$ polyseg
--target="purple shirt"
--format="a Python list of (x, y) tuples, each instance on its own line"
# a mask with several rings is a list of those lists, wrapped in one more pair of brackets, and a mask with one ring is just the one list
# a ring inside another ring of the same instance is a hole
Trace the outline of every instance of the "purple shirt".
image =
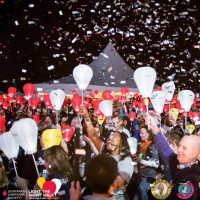
[(164, 137), (160, 131), (158, 134), (153, 136), (154, 140), (154, 142), (156, 145), (158, 149), (158, 151), (162, 159), (165, 164), (169, 165), (169, 157), (173, 154), (175, 154), (171, 148), (170, 147), (167, 141)]

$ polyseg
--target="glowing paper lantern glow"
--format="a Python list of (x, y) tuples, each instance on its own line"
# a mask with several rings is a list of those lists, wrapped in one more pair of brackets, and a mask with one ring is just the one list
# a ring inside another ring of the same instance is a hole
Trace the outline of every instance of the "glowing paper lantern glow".
[(82, 100), (81, 96), (77, 95), (79, 94), (74, 94), (72, 99), (71, 100), (72, 105), (74, 109), (77, 113), (80, 111), (80, 106), (82, 102)]
[(129, 115), (130, 121), (134, 121), (135, 117), (136, 117), (136, 113), (134, 111), (130, 111), (132, 112), (129, 112)]
[(180, 102), (181, 106), (183, 110), (184, 111), (189, 112), (190, 109), (193, 103), (194, 99), (194, 93), (190, 90), (183, 90), (179, 92), (178, 98)]
[(30, 83), (28, 83), (24, 85), (23, 88), (24, 93), (26, 98), (27, 99), (31, 98), (34, 93), (35, 88), (34, 84)]
[(33, 119), (29, 118), (23, 118), (25, 119), (21, 119), (13, 124), (11, 131), (12, 135), (15, 139), (18, 144), (25, 150), (27, 154), (32, 154), (36, 152), (37, 150), (37, 144), (38, 132), (38, 128), (36, 123)]
[(10, 104), (6, 101), (4, 100), (2, 106), (4, 107), (2, 108), (6, 110)]
[(111, 117), (113, 112), (113, 103), (112, 102), (108, 100), (106, 100), (102, 101), (99, 105), (99, 108), (102, 113), (107, 117)]
[(45, 106), (49, 107), (47, 106), (52, 106), (51, 101), (49, 95), (43, 95), (43, 97), (45, 105)]
[(122, 96), (126, 96), (126, 95), (128, 91), (128, 89), (124, 87), (122, 88), (121, 89)]
[(50, 100), (54, 110), (57, 111), (59, 111), (61, 108), (65, 99), (65, 92), (63, 90), (59, 89), (55, 90), (53, 90), (51, 91), (49, 96), (50, 98)]
[(69, 142), (72, 137), (74, 133), (74, 129), (70, 126), (65, 126), (63, 127), (61, 133), (62, 131), (62, 135), (65, 142)]
[(15, 87), (9, 87), (8, 90), (8, 96), (12, 98), (13, 98), (17, 90)]
[(134, 73), (134, 79), (138, 89), (141, 94), (144, 98), (150, 97), (152, 93), (153, 88), (155, 83), (156, 77), (157, 77), (156, 72), (152, 67), (148, 67), (148, 66), (146, 67), (141, 67), (136, 69)]
[(151, 101), (154, 108), (157, 113), (161, 114), (163, 111), (163, 109), (165, 101), (165, 93), (162, 91), (156, 91), (154, 92), (153, 92), (151, 97), (150, 98)]
[(16, 101), (19, 105), (22, 99), (22, 96), (18, 95), (16, 97)]
[(2, 149), (4, 153), (8, 158), (9, 159), (16, 158), (18, 154), (19, 146), (19, 145), (16, 141), (14, 137), (12, 136), (11, 132), (5, 132), (4, 134), (0, 135), (0, 148)]
[(165, 97), (167, 101), (171, 101), (173, 97), (175, 89), (175, 86), (173, 81), (168, 81), (170, 82), (166, 82), (162, 84), (162, 89), (165, 94)]
[(187, 130), (191, 135), (195, 129), (195, 126), (193, 124), (189, 124), (188, 126), (187, 124)]
[(34, 111), (37, 107), (39, 100), (38, 98), (32, 99), (31, 97), (28, 101), (29, 106), (32, 107), (32, 108)]
[(97, 101), (93, 101), (93, 105), (95, 112), (97, 115), (100, 114), (99, 105), (101, 102), (101, 100), (95, 100)]
[(3, 103), (3, 97), (4, 96), (0, 95), (0, 105), (4, 104)]
[(84, 64), (79, 64), (81, 65), (76, 66), (73, 71), (73, 76), (80, 90), (84, 90), (87, 89), (88, 86), (93, 76), (93, 71), (89, 66)]
[(169, 111), (169, 115), (170, 113), (174, 118), (176, 122), (177, 119), (179, 114), (179, 110), (175, 108), (171, 108)]
[(103, 99), (106, 100), (112, 100), (113, 98), (114, 97), (110, 94), (113, 93), (109, 90), (105, 90), (102, 94)]
[(49, 129), (45, 130), (42, 134), (42, 140), (46, 149), (55, 145), (60, 145), (61, 139), (62, 139), (62, 135), (60, 131), (57, 129)]

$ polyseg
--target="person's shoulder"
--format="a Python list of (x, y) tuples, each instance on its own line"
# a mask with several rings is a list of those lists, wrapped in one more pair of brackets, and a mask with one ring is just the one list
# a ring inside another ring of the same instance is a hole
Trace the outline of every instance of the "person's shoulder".
[(120, 162), (125, 162), (129, 163), (130, 162), (131, 164), (132, 160), (130, 156), (125, 157), (123, 160), (119, 161)]

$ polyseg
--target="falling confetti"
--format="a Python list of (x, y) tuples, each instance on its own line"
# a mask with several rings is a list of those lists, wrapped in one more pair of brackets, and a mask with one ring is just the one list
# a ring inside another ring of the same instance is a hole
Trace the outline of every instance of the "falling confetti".
[[(199, 56), (200, 54), (200, 17), (200, 1), (192, 1), (188, 0), (176, 1), (149, 0), (145, 1), (138, 0), (134, 1), (127, 0), (107, 1), (76, 0), (62, 1), (55, 1), (43, 0), (32, 3), (25, 1), (18, 0), (16, 1), (1, 1), (0, 6), (0, 49), (0, 57), (1, 65), (3, 69), (0, 76), (0, 82), (5, 84), (5, 80), (10, 83), (15, 78), (17, 86), (23, 85), (25, 81), (37, 82), (52, 81), (72, 73), (73, 68), (80, 63), (84, 63), (88, 64), (95, 60), (100, 55), (109, 60), (108, 55), (101, 53), (110, 41), (123, 59), (135, 70), (138, 67), (149, 65), (155, 68), (158, 74), (158, 78), (156, 83), (160, 85), (167, 80), (174, 80), (177, 87), (182, 87), (194, 90), (199, 90), (200, 66)], [(116, 73), (113, 66), (107, 69), (109, 73), (110, 81), (104, 84), (116, 86), (117, 82), (112, 80)], [(126, 80), (120, 80), (122, 85), (126, 85)]]

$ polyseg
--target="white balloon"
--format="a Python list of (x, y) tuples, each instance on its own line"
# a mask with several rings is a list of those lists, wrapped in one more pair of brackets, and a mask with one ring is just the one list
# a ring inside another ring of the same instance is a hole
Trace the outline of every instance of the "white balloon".
[(36, 122), (33, 119), (29, 118), (24, 118), (14, 123), (12, 127), (11, 126), (11, 131), (12, 135), (18, 144), (25, 150), (27, 154), (32, 154), (36, 152), (37, 150), (38, 129)]
[(173, 97), (175, 88), (175, 85), (173, 81), (168, 81), (170, 82), (166, 82), (162, 84), (162, 91), (164, 91), (166, 100), (169, 101), (171, 101)]
[(11, 132), (5, 132), (4, 134), (0, 135), (0, 147), (4, 153), (7, 157), (8, 159), (12, 159), (17, 157), (19, 149), (19, 145), (16, 141), (14, 137), (12, 136)]
[(87, 89), (88, 86), (93, 76), (93, 71), (89, 66), (84, 64), (79, 64), (81, 65), (76, 66), (73, 71), (73, 76), (80, 90), (84, 90)]
[(65, 97), (65, 92), (63, 90), (59, 89), (55, 90), (53, 90), (51, 91), (49, 97), (50, 95), (50, 100), (52, 104), (54, 110), (59, 111), (61, 108), (63, 104)]
[(160, 114), (161, 113), (163, 112), (163, 109), (165, 101), (165, 93), (162, 91), (156, 91), (154, 92), (153, 92), (150, 98), (151, 101), (154, 108), (156, 112)]
[(54, 195), (58, 195), (57, 194), (61, 186), (61, 180), (56, 178), (55, 178), (50, 181), (53, 181), (56, 185), (56, 192), (55, 190)]
[(99, 108), (102, 113), (107, 117), (111, 117), (113, 113), (113, 103), (112, 102), (108, 100), (105, 100), (103, 101), (99, 104)]
[(141, 67), (136, 69), (133, 76), (134, 79), (138, 89), (141, 94), (144, 98), (150, 97), (152, 93), (153, 89), (156, 80), (157, 74), (156, 76), (156, 72), (152, 67), (148, 67), (148, 66), (146, 67)]
[(189, 112), (190, 109), (193, 103), (194, 99), (194, 93), (190, 90), (183, 90), (179, 92), (178, 98), (180, 102), (181, 106), (183, 110), (183, 111), (188, 112)]

